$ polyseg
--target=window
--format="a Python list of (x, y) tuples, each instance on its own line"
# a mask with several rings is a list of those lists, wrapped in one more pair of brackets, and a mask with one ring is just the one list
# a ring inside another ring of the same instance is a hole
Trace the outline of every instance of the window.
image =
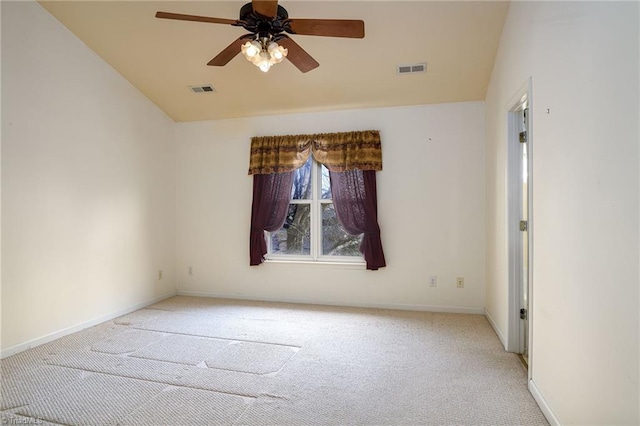
[(331, 197), (329, 171), (325, 166), (319, 163), (310, 155), (308, 161), (294, 172), (290, 203), (284, 224), (281, 229), (267, 234), (267, 258), (273, 260), (283, 260), (351, 262), (362, 262), (363, 258), (359, 250), (362, 235), (353, 236), (346, 233), (338, 221)]

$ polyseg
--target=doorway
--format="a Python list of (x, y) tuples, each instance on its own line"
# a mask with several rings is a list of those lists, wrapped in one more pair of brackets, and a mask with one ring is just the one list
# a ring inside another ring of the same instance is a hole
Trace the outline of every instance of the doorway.
[(517, 94), (509, 105), (508, 117), (509, 135), (507, 144), (508, 164), (507, 182), (508, 204), (509, 272), (509, 328), (507, 350), (520, 354), (524, 363), (530, 366), (532, 334), (531, 330), (532, 278), (532, 201), (531, 174), (532, 156), (531, 107), (531, 80)]

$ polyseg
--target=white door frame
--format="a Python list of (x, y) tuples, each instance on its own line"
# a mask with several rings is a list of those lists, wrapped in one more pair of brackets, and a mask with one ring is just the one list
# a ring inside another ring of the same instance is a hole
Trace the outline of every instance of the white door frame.
[[(519, 273), (521, 267), (522, 251), (522, 235), (519, 229), (520, 213), (522, 206), (521, 192), (522, 172), (522, 160), (519, 147), (519, 113), (525, 101), (528, 109), (527, 149), (528, 167), (528, 249), (529, 258), (528, 271), (528, 348), (529, 366), (531, 366), (533, 330), (532, 312), (533, 300), (532, 294), (533, 282), (533, 270), (532, 266), (533, 254), (533, 208), (532, 197), (533, 193), (532, 150), (533, 131), (532, 120), (533, 105), (532, 100), (532, 81), (530, 77), (525, 84), (516, 92), (506, 106), (508, 117), (507, 157), (507, 199), (508, 279), (508, 312), (507, 351), (518, 353), (522, 353), (522, 335), (520, 315), (520, 308), (522, 296), (522, 285)], [(531, 375), (531, 367), (528, 374)]]

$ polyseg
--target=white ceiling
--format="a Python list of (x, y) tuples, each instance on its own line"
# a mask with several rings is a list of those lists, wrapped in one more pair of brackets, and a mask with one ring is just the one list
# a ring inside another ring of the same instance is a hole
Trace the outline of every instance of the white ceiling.
[[(320, 67), (304, 74), (287, 61), (274, 66), (268, 73), (263, 73), (239, 55), (224, 67), (209, 67), (206, 63), (246, 30), (226, 25), (158, 19), (153, 16), (159, 11), (237, 19), (239, 9), (246, 2), (194, 1), (52, 1), (40, 3), (63, 24), (172, 118), (179, 122), (311, 111), (483, 100), (485, 95), (509, 3), (505, 1), (331, 1), (281, 0), (280, 5), (286, 8), (291, 18), (363, 19), (365, 23), (365, 39), (353, 39), (305, 36), (291, 37), (320, 63)], [(396, 64), (428, 62), (428, 72), (423, 74), (396, 75)], [(188, 86), (211, 83), (218, 92), (209, 94), (193, 94)]]

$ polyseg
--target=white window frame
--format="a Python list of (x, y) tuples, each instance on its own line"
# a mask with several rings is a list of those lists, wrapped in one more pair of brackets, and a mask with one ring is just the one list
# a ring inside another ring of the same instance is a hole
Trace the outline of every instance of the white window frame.
[(322, 254), (322, 206), (328, 204), (333, 204), (332, 198), (322, 198), (322, 164), (317, 161), (310, 155), (312, 163), (311, 172), (311, 198), (307, 199), (290, 200), (288, 204), (306, 204), (310, 205), (310, 238), (311, 242), (309, 255), (298, 255), (278, 254), (272, 253), (271, 240), (271, 232), (265, 232), (265, 237), (267, 245), (267, 249), (266, 262), (316, 263), (347, 264), (358, 265), (366, 265), (365, 261), (362, 255), (358, 256), (331, 256)]

